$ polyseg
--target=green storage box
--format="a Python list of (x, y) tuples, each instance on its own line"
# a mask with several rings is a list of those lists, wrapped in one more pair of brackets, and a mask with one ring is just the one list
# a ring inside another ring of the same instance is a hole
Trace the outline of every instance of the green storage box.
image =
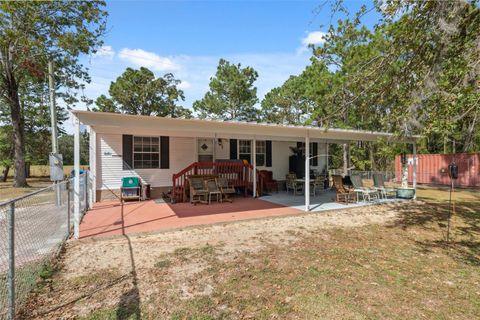
[(139, 186), (139, 178), (137, 177), (125, 177), (123, 178), (122, 179), (122, 188), (135, 188)]

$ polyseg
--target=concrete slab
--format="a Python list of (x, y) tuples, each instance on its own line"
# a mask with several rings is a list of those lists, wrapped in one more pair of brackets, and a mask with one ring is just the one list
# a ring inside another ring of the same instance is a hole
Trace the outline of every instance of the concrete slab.
[[(344, 204), (335, 202), (335, 192), (331, 190), (326, 190), (311, 196), (310, 197), (310, 212), (319, 212), (329, 210), (345, 209), (383, 203), (399, 201), (397, 199), (381, 199), (368, 202), (361, 201), (356, 203)], [(303, 211), (305, 208), (305, 195), (294, 195), (281, 190), (280, 192), (261, 197), (260, 199), (277, 204), (286, 206)]]
[(215, 202), (209, 205), (184, 203), (171, 204), (160, 201), (153, 200), (138, 202), (127, 202), (122, 206), (119, 201), (102, 202), (98, 203), (85, 215), (80, 227), (80, 238), (117, 235), (173, 229), (197, 225), (202, 225), (259, 218), (302, 214), (302, 210), (271, 202), (252, 198), (236, 197), (232, 203), (219, 203)]

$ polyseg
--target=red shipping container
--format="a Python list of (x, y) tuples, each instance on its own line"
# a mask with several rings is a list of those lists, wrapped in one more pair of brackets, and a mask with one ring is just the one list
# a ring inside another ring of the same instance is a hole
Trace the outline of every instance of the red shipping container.
[[(458, 167), (459, 174), (458, 178), (455, 182), (455, 186), (472, 187), (480, 187), (480, 153), (461, 153), (457, 154), (417, 154), (417, 184), (445, 185), (450, 185), (450, 178), (448, 174), (448, 165), (454, 160)], [(400, 183), (402, 175), (401, 155), (397, 155), (395, 161), (395, 170), (396, 180)], [(413, 184), (413, 155), (407, 155), (408, 171), (408, 180), (409, 184)]]

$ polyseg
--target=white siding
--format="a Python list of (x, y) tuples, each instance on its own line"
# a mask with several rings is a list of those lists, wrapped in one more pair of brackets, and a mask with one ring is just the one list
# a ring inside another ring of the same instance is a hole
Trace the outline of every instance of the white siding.
[(273, 171), (273, 179), (280, 180), (285, 180), (286, 175), (289, 171), (289, 157), (292, 153), (289, 147), (291, 146), (294, 147), (296, 146), (296, 142), (279, 141), (272, 141), (272, 168), (261, 168), (262, 171), (264, 169)]
[[(97, 149), (96, 158), (96, 180), (97, 190), (101, 190), (110, 189), (114, 190), (120, 188), (121, 178), (130, 175), (138, 176), (155, 187), (162, 187), (171, 186), (172, 175), (179, 172), (193, 162), (197, 161), (196, 157), (197, 139), (194, 137), (170, 137), (170, 169), (144, 169), (122, 170), (122, 135), (111, 133), (96, 133), (96, 145)], [(297, 142), (285, 141), (272, 141), (272, 167), (258, 167), (259, 170), (269, 170), (273, 172), (273, 178), (279, 180), (284, 180), (289, 170), (289, 157), (291, 153), (290, 147), (295, 147)], [(216, 143), (215, 146), (216, 159), (230, 159), (230, 145), (228, 139), (222, 139), (223, 148)], [(318, 167), (311, 166), (312, 169), (316, 169), (322, 171), (325, 165), (325, 144), (318, 141), (318, 154), (321, 155), (318, 159)]]
[(221, 141), (221, 147), (218, 142), (216, 143), (215, 148), (215, 155), (216, 159), (230, 159), (230, 148), (229, 139), (222, 138)]
[(97, 189), (120, 189), (121, 178), (127, 176), (138, 176), (154, 187), (172, 186), (172, 175), (180, 171), (195, 161), (195, 138), (181, 137), (170, 137), (170, 169), (142, 169), (122, 170), (122, 134), (111, 134), (97, 133), (97, 150), (99, 150), (97, 166), (97, 176), (102, 178), (97, 180)]

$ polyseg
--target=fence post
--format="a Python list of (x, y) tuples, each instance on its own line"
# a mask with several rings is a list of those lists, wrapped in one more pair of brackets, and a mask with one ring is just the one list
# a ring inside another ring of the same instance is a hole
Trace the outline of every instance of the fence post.
[(14, 223), (15, 225), (15, 220), (14, 216), (15, 210), (15, 202), (11, 202), (8, 213), (8, 257), (9, 261), (8, 272), (8, 319), (12, 320), (15, 319), (15, 238), (14, 234), (15, 230)]

